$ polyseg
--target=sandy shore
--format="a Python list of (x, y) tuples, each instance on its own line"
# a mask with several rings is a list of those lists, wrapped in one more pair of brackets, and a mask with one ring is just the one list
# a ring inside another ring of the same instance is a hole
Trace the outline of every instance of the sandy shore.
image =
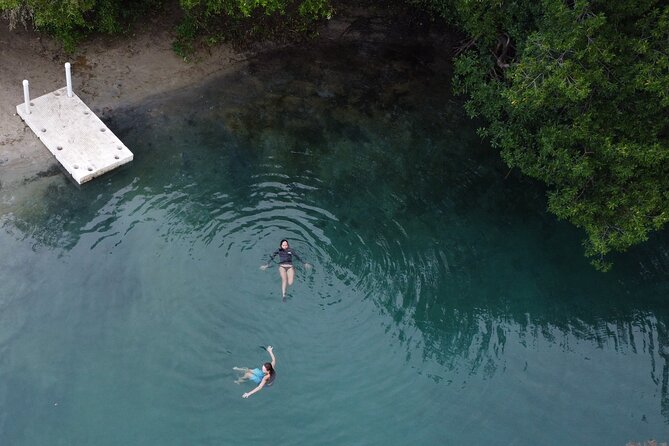
[(64, 62), (72, 62), (73, 84), (75, 92), (102, 118), (118, 107), (137, 104), (147, 97), (198, 83), (229, 70), (238, 68), (248, 55), (236, 53), (228, 46), (219, 46), (197, 56), (197, 62), (187, 62), (178, 57), (170, 47), (174, 36), (165, 30), (148, 28), (129, 36), (117, 37), (99, 37), (81, 45), (74, 55), (65, 54), (58, 43), (47, 37), (24, 29), (9, 30), (6, 22), (0, 22), (0, 58), (2, 65), (0, 72), (0, 187), (27, 180), (33, 177), (44, 177), (46, 172), (56, 172), (54, 158), (16, 114), (16, 105), (23, 102), (22, 79), (29, 79), (32, 98), (65, 86)]
[[(247, 60), (273, 48), (266, 44), (251, 51), (240, 53), (225, 45), (206, 49), (193, 56), (194, 62), (186, 62), (172, 51), (173, 26), (157, 20), (132, 34), (125, 36), (101, 36), (81, 44), (74, 55), (64, 53), (57, 42), (47, 36), (19, 28), (10, 31), (7, 22), (0, 21), (0, 144), (0, 201), (14, 200), (7, 197), (8, 188), (14, 194), (29, 184), (32, 189), (47, 178), (62, 176), (54, 158), (16, 113), (16, 105), (23, 103), (22, 79), (29, 79), (32, 98), (65, 86), (64, 62), (72, 62), (73, 87), (77, 95), (103, 120), (117, 109), (139, 104), (148, 97), (190, 86), (196, 86), (210, 79), (243, 67)], [(321, 28), (319, 40), (346, 39), (387, 40), (389, 30), (398, 28), (389, 24), (387, 11), (373, 11), (363, 9), (341, 12)], [(361, 18), (367, 24), (362, 32), (356, 27)], [(31, 192), (22, 190), (21, 195)]]

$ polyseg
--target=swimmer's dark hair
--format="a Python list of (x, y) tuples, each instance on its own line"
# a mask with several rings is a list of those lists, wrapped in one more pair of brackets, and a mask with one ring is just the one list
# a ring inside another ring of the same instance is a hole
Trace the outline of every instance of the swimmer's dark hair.
[(267, 362), (263, 364), (268, 371), (269, 371), (270, 375), (274, 375), (275, 373), (275, 371), (271, 363), (269, 362)]
[(282, 245), (284, 241), (285, 242), (289, 245), (289, 244), (288, 240), (284, 239), (283, 239), (280, 241), (279, 248), (282, 249)]
[(276, 372), (275, 371), (271, 363), (269, 362), (267, 362), (263, 364), (266, 370), (269, 372), (270, 376), (269, 380), (269, 384), (270, 386), (275, 377)]

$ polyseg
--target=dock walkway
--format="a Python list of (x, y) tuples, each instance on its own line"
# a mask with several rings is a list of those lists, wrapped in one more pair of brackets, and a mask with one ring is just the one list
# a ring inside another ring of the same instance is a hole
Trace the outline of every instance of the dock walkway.
[(113, 169), (133, 160), (133, 153), (107, 127), (75, 93), (68, 97), (68, 88), (65, 87), (31, 100), (27, 92), (27, 81), (23, 81), (25, 96), (29, 103), (29, 113), (24, 103), (17, 105), (17, 112), (20, 116), (78, 184), (84, 183)]

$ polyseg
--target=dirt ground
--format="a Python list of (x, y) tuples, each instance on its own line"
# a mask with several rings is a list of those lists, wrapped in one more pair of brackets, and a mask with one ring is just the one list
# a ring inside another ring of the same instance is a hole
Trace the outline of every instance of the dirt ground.
[[(65, 86), (64, 62), (72, 63), (73, 90), (103, 120), (117, 109), (139, 104), (146, 98), (188, 86), (198, 85), (212, 78), (243, 67), (245, 61), (275, 47), (268, 43), (240, 53), (225, 45), (203, 49), (193, 56), (191, 61), (185, 61), (173, 51), (174, 26), (157, 19), (130, 35), (97, 37), (80, 44), (75, 54), (66, 54), (59, 43), (45, 35), (21, 28), (10, 29), (7, 21), (0, 20), (0, 179), (1, 201), (6, 201), (8, 188), (14, 194), (16, 190), (60, 173), (54, 158), (16, 113), (16, 106), (24, 102), (22, 84), (23, 79), (29, 79), (31, 99)], [(339, 14), (320, 28), (318, 40), (347, 39), (385, 40), (389, 38), (389, 30), (398, 28), (387, 21), (387, 11), (353, 8)], [(400, 31), (399, 40), (404, 39)]]
[(10, 32), (8, 22), (0, 22), (0, 183), (4, 186), (27, 179), (46, 171), (52, 171), (56, 161), (16, 113), (16, 105), (23, 103), (22, 81), (27, 78), (30, 83), (30, 96), (34, 98), (65, 86), (64, 62), (72, 63), (73, 86), (75, 93), (101, 117), (118, 107), (136, 104), (150, 96), (198, 83), (239, 66), (248, 55), (236, 53), (228, 46), (219, 46), (197, 55), (197, 62), (186, 62), (175, 54), (171, 47), (173, 36), (169, 31), (153, 26), (128, 36), (116, 37), (103, 36), (81, 44), (74, 55), (64, 53), (57, 42), (34, 31), (16, 28)]

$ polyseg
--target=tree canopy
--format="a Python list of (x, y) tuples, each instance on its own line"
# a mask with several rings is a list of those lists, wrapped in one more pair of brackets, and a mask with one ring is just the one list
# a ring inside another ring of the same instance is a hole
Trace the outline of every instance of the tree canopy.
[(164, 4), (164, 0), (137, 0), (133, 1), (113, 0), (0, 0), (0, 11), (4, 17), (9, 18), (10, 28), (20, 23), (25, 25), (29, 23), (38, 29), (51, 33), (61, 40), (66, 49), (72, 50), (82, 37), (93, 32), (118, 33), (128, 26), (132, 21), (146, 13), (149, 9), (158, 7)]
[[(32, 25), (36, 28), (53, 34), (63, 42), (66, 50), (72, 51), (80, 39), (89, 34), (97, 32), (108, 33), (117, 33), (125, 29), (136, 20), (145, 19), (150, 11), (161, 11), (163, 7), (178, 8), (184, 20), (177, 28), (177, 52), (187, 52), (195, 37), (204, 35), (214, 42), (229, 37), (240, 39), (247, 36), (251, 38), (266, 38), (272, 36), (273, 29), (286, 29), (304, 32), (311, 23), (330, 16), (333, 11), (328, 0), (120, 0), (0, 0), (0, 13), (9, 20), (11, 28), (19, 23)], [(229, 36), (221, 30), (229, 31)]]
[(237, 44), (246, 42), (267, 39), (280, 40), (288, 36), (299, 37), (308, 34), (311, 28), (320, 20), (331, 16), (332, 10), (329, 0), (178, 0), (184, 15), (182, 22), (177, 28), (177, 38), (174, 45), (176, 52), (186, 57), (193, 49), (193, 43), (204, 37), (208, 42), (215, 43), (222, 41), (230, 41)]
[(457, 0), (453, 2), (423, 3), (434, 10), (455, 15), (454, 21), (471, 37), (456, 60), (455, 89), (468, 96), (467, 109), (472, 116), (482, 116), (487, 124), (481, 131), (498, 148), (507, 165), (547, 184), (549, 211), (586, 231), (585, 252), (601, 270), (610, 267), (607, 255), (646, 240), (650, 232), (662, 228), (669, 219), (669, 8), (666, 1), (642, 0), (611, 2), (604, 0), (515, 0)]

